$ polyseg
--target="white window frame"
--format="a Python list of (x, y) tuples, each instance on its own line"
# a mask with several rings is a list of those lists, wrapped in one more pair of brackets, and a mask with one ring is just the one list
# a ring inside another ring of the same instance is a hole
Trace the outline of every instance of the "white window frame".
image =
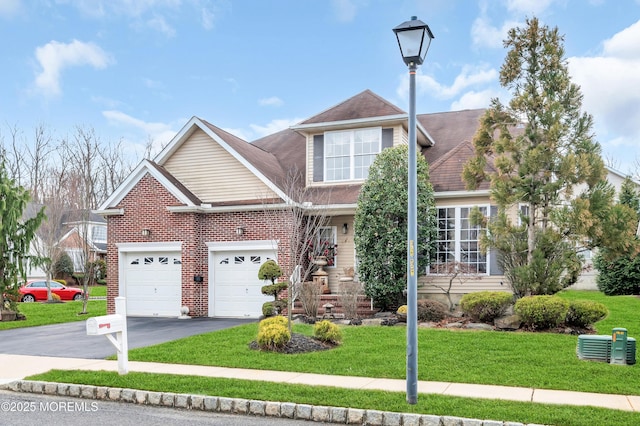
[[(381, 152), (382, 146), (382, 127), (371, 127), (349, 130), (329, 131), (324, 133), (324, 159), (323, 163), (325, 182), (334, 182), (360, 180), (366, 180), (370, 166), (377, 155)], [(358, 136), (365, 133), (377, 134), (377, 146), (375, 146), (373, 152), (362, 153), (358, 153), (356, 149)], [(342, 145), (348, 145), (348, 153), (344, 152), (339, 155), (333, 150), (334, 154), (329, 156), (333, 137), (341, 137), (343, 141)], [(340, 169), (336, 167), (330, 170), (328, 164), (330, 159), (338, 159), (341, 158), (348, 161), (348, 166), (345, 165)], [(367, 166), (357, 165), (357, 159), (361, 157), (373, 157)], [(335, 178), (337, 170), (340, 170), (340, 178)], [(361, 171), (361, 176), (356, 173), (356, 169)], [(344, 173), (347, 166), (348, 168), (348, 173)]]
[[(490, 275), (491, 261), (491, 251), (488, 251), (484, 254), (481, 253), (479, 247), (475, 253), (480, 256), (484, 257), (484, 262), (477, 261), (470, 263), (461, 259), (463, 254), (462, 245), (462, 218), (461, 213), (462, 209), (468, 209), (470, 214), (472, 209), (476, 207), (481, 209), (485, 209), (484, 214), (488, 218), (491, 211), (490, 205), (471, 205), (449, 206), (436, 206), (436, 224), (439, 220), (439, 211), (442, 209), (454, 209), (454, 224), (453, 231), (454, 235), (452, 240), (446, 240), (452, 242), (454, 247), (453, 253), (453, 260), (457, 262), (469, 265), (473, 265), (484, 264), (485, 268), (485, 272), (476, 272), (477, 275)], [(475, 240), (467, 238), (464, 242), (475, 242), (479, 246), (479, 239), (482, 228), (478, 226), (474, 227), (469, 227), (464, 230), (474, 232), (477, 237)], [(446, 275), (442, 273), (432, 272), (429, 267), (428, 273), (432, 275)], [(440, 229), (438, 226), (438, 237), (437, 241), (440, 242)], [(438, 263), (436, 257), (432, 262), (434, 265)]]

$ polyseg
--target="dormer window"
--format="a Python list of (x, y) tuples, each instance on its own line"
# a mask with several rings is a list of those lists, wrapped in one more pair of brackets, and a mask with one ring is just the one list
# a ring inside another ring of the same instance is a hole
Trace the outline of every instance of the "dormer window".
[(367, 178), (370, 165), (373, 163), (376, 155), (380, 152), (382, 143), (382, 129), (378, 127), (344, 131), (334, 131), (325, 133), (325, 171), (326, 181), (363, 180)]
[(365, 180), (368, 176), (369, 169), (377, 154), (383, 149), (393, 146), (393, 128), (370, 127), (365, 128), (335, 131), (329, 131), (313, 136), (313, 161), (312, 174), (314, 182), (337, 182), (360, 181)]

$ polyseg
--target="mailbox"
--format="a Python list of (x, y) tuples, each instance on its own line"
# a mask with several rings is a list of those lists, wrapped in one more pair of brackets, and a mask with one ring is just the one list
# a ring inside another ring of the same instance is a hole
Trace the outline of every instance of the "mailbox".
[(124, 319), (122, 315), (118, 314), (109, 315), (90, 318), (86, 320), (86, 329), (87, 335), (102, 335), (120, 332), (122, 332), (124, 328)]
[(611, 355), (610, 360), (610, 364), (618, 364), (623, 365), (627, 364), (627, 329), (623, 328), (614, 328), (612, 332)]

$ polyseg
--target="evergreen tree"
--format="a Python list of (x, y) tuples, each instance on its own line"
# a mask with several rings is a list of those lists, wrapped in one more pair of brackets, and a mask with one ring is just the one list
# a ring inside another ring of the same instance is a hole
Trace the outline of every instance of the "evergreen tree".
[(3, 162), (0, 162), (0, 309), (6, 308), (5, 302), (7, 302), (12, 310), (16, 309), (15, 301), (17, 301), (19, 296), (18, 288), (20, 281), (26, 281), (26, 267), (30, 259), (29, 251), (31, 242), (35, 236), (36, 231), (44, 218), (44, 211), (42, 208), (34, 218), (25, 219), (23, 215), (30, 197), (26, 189), (16, 184), (14, 180), (9, 177)]
[[(592, 134), (592, 116), (581, 111), (582, 95), (578, 86), (571, 82), (564, 53), (563, 38), (556, 28), (543, 27), (535, 17), (526, 21), (525, 27), (511, 29), (504, 44), (508, 51), (500, 72), (500, 83), (513, 94), (507, 106), (494, 99), (482, 119), (474, 140), (476, 155), (465, 165), (463, 177), (469, 189), (475, 189), (484, 179), (491, 182), (491, 200), (498, 205), (498, 217), (487, 225), (488, 233), (483, 240), (484, 246), (501, 250), (501, 262), (516, 296), (553, 293), (576, 282), (582, 266), (576, 253), (582, 250), (605, 245), (624, 247), (626, 231), (624, 224), (629, 212), (624, 209), (614, 209), (615, 190), (605, 181), (606, 171), (600, 154), (602, 150)], [(517, 222), (508, 214), (525, 205)]]
[[(358, 276), (364, 284), (365, 292), (381, 309), (400, 306), (404, 299), (403, 293), (407, 282), (407, 256), (408, 166), (408, 145), (382, 150), (370, 167), (368, 177), (361, 190), (358, 200), (354, 221), (356, 250), (358, 258)], [(428, 165), (424, 157), (418, 156), (417, 166), (418, 212), (418, 236), (417, 240), (418, 260), (418, 271), (425, 272), (429, 261), (430, 247), (436, 240), (437, 234), (433, 189), (430, 183)]]

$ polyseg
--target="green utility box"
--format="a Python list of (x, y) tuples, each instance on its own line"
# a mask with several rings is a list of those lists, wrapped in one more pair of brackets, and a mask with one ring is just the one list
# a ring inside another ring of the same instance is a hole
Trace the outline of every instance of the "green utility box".
[(627, 329), (623, 328), (614, 328), (612, 334), (611, 355), (610, 360), (610, 364), (625, 365), (627, 364), (626, 358), (627, 352), (627, 344), (628, 342)]
[(627, 330), (622, 328), (615, 328), (611, 335), (578, 335), (578, 342), (576, 350), (578, 358), (582, 360), (587, 360), (605, 362), (612, 364), (629, 365), (634, 365), (636, 362), (636, 340), (632, 337), (627, 337)]

